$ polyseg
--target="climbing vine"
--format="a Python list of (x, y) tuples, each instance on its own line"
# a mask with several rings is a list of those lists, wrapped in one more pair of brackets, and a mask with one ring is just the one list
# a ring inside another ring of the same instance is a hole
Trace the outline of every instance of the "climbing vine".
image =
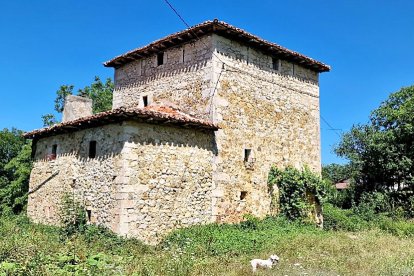
[(280, 211), (288, 218), (292, 220), (303, 220), (309, 218), (315, 204), (323, 204), (327, 197), (330, 190), (329, 184), (322, 180), (320, 176), (312, 172), (306, 167), (301, 170), (291, 167), (281, 170), (273, 166), (270, 171), (268, 181), (269, 191), (273, 191), (276, 185), (279, 190)]

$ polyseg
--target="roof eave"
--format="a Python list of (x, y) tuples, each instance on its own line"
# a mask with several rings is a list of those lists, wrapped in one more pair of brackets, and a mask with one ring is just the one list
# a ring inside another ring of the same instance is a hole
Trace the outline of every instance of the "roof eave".
[(125, 108), (121, 108), (110, 111), (99, 113), (98, 114), (59, 124), (46, 128), (31, 131), (22, 135), (27, 139), (37, 139), (76, 131), (126, 121), (137, 121), (143, 123), (157, 124), (170, 125), (179, 127), (201, 129), (199, 130), (215, 131), (219, 129), (218, 125), (208, 121), (205, 121), (194, 118), (189, 119), (179, 118), (159, 112), (140, 110), (138, 112), (124, 109)]
[(117, 68), (132, 61), (149, 56), (165, 49), (176, 46), (201, 37), (208, 34), (213, 33), (234, 39), (248, 44), (264, 52), (299, 64), (312, 70), (320, 73), (330, 71), (330, 66), (301, 54), (260, 38), (243, 30), (221, 21), (215, 20), (213, 21), (207, 21), (182, 31), (175, 33), (151, 43), (145, 47), (138, 48), (116, 57), (104, 63), (104, 67), (112, 67)]

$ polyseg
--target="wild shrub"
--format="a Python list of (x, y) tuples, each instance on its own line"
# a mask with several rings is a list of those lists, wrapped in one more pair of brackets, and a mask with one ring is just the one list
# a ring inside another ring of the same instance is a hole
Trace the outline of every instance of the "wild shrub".
[(359, 231), (368, 228), (368, 224), (365, 220), (354, 213), (352, 209), (347, 209), (347, 210), (339, 208), (328, 203), (324, 205), (323, 215), (324, 217), (324, 230), (334, 230), (355, 231)]
[(250, 214), (246, 214), (243, 216), (245, 220), (240, 223), (240, 227), (243, 229), (247, 229), (256, 230), (258, 227), (260, 221), (259, 218), (256, 217)]
[(69, 193), (65, 193), (62, 198), (60, 209), (60, 221), (62, 226), (61, 230), (64, 237), (69, 237), (76, 233), (80, 232), (84, 232), (86, 225), (86, 213), (84, 208), (81, 203), (76, 200), (73, 195)]
[(408, 201), (406, 214), (408, 218), (414, 218), (414, 196), (410, 196), (412, 197), (409, 197)]
[(390, 203), (390, 198), (386, 193), (376, 192), (371, 193), (363, 193), (360, 199), (359, 204), (353, 207), (354, 212), (362, 218), (366, 220), (373, 220), (376, 218), (376, 214), (387, 212), (391, 212), (392, 211)]
[[(270, 189), (275, 185), (279, 188), (280, 198), (280, 207), (281, 213), (291, 220), (305, 220), (309, 218), (315, 203), (318, 204), (323, 204), (326, 200), (331, 186), (318, 175), (312, 172), (306, 167), (301, 170), (291, 167), (281, 170), (273, 166), (270, 172), (268, 182)], [(312, 202), (309, 197), (314, 197), (316, 202)]]
[(268, 241), (272, 240), (278, 240), (282, 237), (287, 240), (301, 234), (308, 233), (320, 233), (320, 231), (312, 225), (308, 225), (298, 222), (293, 222), (282, 216), (277, 217), (267, 217), (262, 220), (252, 217), (241, 224), (220, 224), (198, 225), (187, 228), (176, 230), (166, 237), (160, 246), (161, 248), (170, 252), (178, 252), (178, 254), (204, 256), (240, 256), (244, 254), (249, 254), (262, 251), (268, 247), (274, 245)]
[(379, 228), (396, 236), (403, 237), (413, 237), (414, 235), (414, 223), (412, 222), (401, 219), (397, 220), (384, 216), (380, 216), (377, 220), (375, 225)]
[(335, 188), (333, 184), (331, 188), (332, 188), (328, 198), (327, 201), (328, 202), (337, 207), (344, 209), (351, 209), (355, 202), (355, 186), (351, 184), (350, 188), (338, 191)]

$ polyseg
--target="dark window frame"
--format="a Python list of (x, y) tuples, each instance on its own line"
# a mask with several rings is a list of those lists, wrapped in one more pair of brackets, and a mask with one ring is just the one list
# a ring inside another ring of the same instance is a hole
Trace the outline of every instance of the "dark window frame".
[(148, 95), (144, 95), (142, 98), (143, 102), (143, 106), (145, 107), (148, 106), (149, 102), (148, 99)]
[(57, 150), (58, 146), (57, 144), (53, 144), (52, 146), (51, 153), (49, 154), (47, 154), (46, 159), (50, 161), (53, 160), (55, 160), (57, 156)]
[(89, 209), (86, 210), (87, 218), (87, 222), (89, 222), (90, 223), (92, 219), (92, 211)]
[(280, 67), (280, 59), (276, 58), (277, 57), (272, 57), (272, 69), (276, 71), (279, 71)]
[(163, 65), (164, 63), (164, 52), (158, 52), (157, 55), (157, 66)]
[(94, 140), (93, 140), (89, 142), (89, 149), (88, 154), (89, 158), (96, 158), (97, 148), (97, 142)]
[(58, 145), (57, 144), (53, 144), (52, 146), (52, 150), (51, 154), (56, 156), (57, 154), (57, 147)]
[(251, 158), (252, 153), (252, 149), (245, 148), (244, 151), (244, 162), (249, 162)]

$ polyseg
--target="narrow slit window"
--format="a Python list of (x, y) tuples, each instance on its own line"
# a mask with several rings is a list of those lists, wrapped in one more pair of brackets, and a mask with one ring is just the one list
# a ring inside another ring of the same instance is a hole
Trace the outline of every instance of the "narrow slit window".
[(276, 58), (272, 58), (272, 69), (275, 70), (279, 70), (279, 59)]
[(57, 150), (57, 144), (53, 144), (55, 145), (52, 145), (52, 156), (53, 154), (56, 158)]
[(182, 52), (182, 61), (184, 64), (185, 58), (185, 49), (183, 49)]
[(148, 106), (148, 96), (143, 96), (143, 105), (144, 107)]
[(95, 158), (96, 156), (96, 143), (97, 145), (96, 141), (90, 141), (89, 146), (89, 158)]
[(240, 200), (245, 200), (248, 192), (246, 191), (241, 191), (240, 194)]
[(49, 159), (51, 160), (55, 160), (57, 156), (57, 144), (53, 144), (55, 145), (52, 145), (52, 151), (51, 155)]
[(245, 149), (244, 152), (244, 162), (249, 162), (251, 158), (251, 149)]
[(50, 161), (53, 160), (55, 160), (57, 155), (57, 144), (53, 144), (52, 146), (51, 153), (46, 153), (46, 159)]
[(157, 55), (157, 65), (159, 66), (163, 64), (164, 64), (164, 52), (159, 52)]
[(86, 210), (87, 216), (87, 220), (90, 224), (91, 220), (92, 214), (91, 210), (87, 209), (89, 210)]

